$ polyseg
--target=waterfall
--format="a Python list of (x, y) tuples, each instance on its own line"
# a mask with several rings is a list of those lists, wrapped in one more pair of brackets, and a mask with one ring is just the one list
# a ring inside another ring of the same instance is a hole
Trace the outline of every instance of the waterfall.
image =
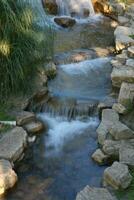
[(92, 3), (92, 1), (90, 0), (56, 0), (57, 6), (58, 4), (59, 11), (59, 15), (65, 15), (75, 17), (86, 17), (91, 16), (95, 14), (94, 9)]

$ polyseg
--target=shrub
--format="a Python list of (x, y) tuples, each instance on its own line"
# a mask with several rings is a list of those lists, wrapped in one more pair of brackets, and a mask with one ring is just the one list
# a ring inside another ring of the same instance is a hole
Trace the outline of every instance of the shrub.
[(42, 28), (36, 20), (38, 16), (36, 10), (32, 9), (31, 5), (23, 1), (15, 0), (1, 0), (0, 7), (0, 100), (4, 99), (13, 93), (14, 94), (21, 92), (25, 93), (31, 88), (32, 82), (36, 73), (38, 63), (43, 61), (52, 57), (53, 49), (52, 47), (53, 43), (53, 35), (51, 27), (46, 26)]

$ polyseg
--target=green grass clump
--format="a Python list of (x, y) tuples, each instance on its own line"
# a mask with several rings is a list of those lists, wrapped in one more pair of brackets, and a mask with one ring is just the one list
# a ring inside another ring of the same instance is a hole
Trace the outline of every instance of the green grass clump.
[(21, 92), (25, 93), (30, 90), (33, 83), (34, 77), (37, 71), (38, 62), (42, 62), (48, 58), (52, 57), (53, 49), (52, 47), (53, 43), (51, 27), (46, 26), (42, 28), (37, 22), (38, 16), (38, 11), (32, 9), (31, 5), (22, 0), (1, 0), (0, 5), (0, 101), (4, 100), (11, 94), (17, 94)]
[(123, 200), (127, 199), (125, 200), (134, 200), (134, 169), (130, 171), (130, 172), (132, 176), (133, 177), (132, 182), (129, 188), (125, 190), (121, 190), (116, 192), (116, 195), (119, 200), (125, 199)]
[(131, 38), (134, 39), (134, 35), (130, 35)]

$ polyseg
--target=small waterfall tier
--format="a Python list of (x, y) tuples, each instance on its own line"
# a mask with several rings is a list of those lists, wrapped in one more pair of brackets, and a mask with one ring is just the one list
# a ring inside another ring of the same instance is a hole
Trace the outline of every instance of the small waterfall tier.
[(87, 17), (91, 16), (95, 14), (94, 9), (92, 3), (92, 1), (90, 0), (56, 0), (56, 2), (58, 6), (59, 15), (62, 15), (74, 17)]

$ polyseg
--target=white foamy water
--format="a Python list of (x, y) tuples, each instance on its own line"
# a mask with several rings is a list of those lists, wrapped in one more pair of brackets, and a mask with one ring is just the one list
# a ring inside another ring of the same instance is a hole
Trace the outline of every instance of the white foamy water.
[(63, 65), (60, 65), (59, 68), (60, 68), (65, 72), (70, 75), (81, 74), (82, 74), (82, 73), (86, 75), (87, 73), (88, 72), (93, 70), (96, 71), (98, 69), (105, 67), (105, 64), (109, 63), (109, 62), (111, 58), (98, 58), (96, 59), (88, 60), (76, 63), (67, 64)]
[(58, 4), (59, 11), (59, 15), (65, 15), (69, 16), (74, 15), (81, 17), (85, 17), (84, 16), (85, 13), (83, 12), (89, 12), (90, 17), (91, 16), (95, 14), (94, 9), (92, 3), (92, 1), (90, 0), (56, 0), (57, 6)]
[(52, 117), (48, 114), (44, 113), (43, 114), (39, 114), (39, 118), (41, 118), (44, 122), (44, 123), (48, 125), (48, 136), (46, 136), (45, 141), (45, 145), (48, 150), (48, 154), (58, 153), (60, 152), (65, 144), (73, 139), (73, 138), (85, 133), (85, 131), (94, 127), (98, 127), (97, 126), (99, 122), (98, 118), (94, 117), (90, 117), (87, 121), (82, 121), (79, 119), (69, 121), (65, 118), (61, 117)]

